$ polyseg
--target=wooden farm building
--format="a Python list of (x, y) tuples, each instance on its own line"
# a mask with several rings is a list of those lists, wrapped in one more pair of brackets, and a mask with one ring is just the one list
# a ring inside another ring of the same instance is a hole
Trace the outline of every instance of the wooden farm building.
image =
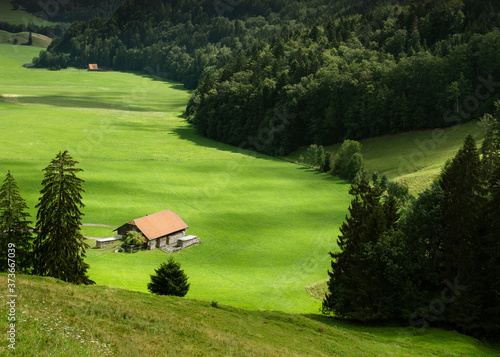
[(98, 71), (99, 69), (98, 70), (98, 65), (96, 64), (89, 64), (88, 66), (88, 70), (91, 71)]
[(173, 247), (173, 246), (182, 248), (194, 244), (199, 243), (195, 236), (185, 236), (188, 225), (174, 212), (170, 210), (165, 210), (154, 214), (149, 215), (130, 221), (116, 229), (117, 233), (122, 236), (126, 235), (128, 231), (132, 231), (141, 232), (145, 237), (148, 250), (159, 248)]

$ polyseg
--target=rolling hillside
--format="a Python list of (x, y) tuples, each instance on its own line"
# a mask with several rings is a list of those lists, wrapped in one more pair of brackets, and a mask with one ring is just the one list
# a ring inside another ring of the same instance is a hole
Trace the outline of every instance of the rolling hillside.
[[(367, 171), (371, 173), (377, 171), (381, 174), (387, 174), (391, 180), (395, 180), (406, 183), (414, 194), (421, 192), (427, 188), (440, 172), (447, 160), (454, 157), (467, 135), (472, 134), (476, 140), (480, 144), (484, 135), (483, 129), (475, 121), (465, 124), (436, 131), (431, 130), (407, 133), (370, 139), (360, 140), (362, 147), (362, 153)], [(300, 157), (305, 155), (306, 148), (301, 148), (292, 154), (282, 158), (286, 160), (300, 162)], [(327, 151), (335, 153), (339, 148), (340, 144), (325, 147)]]
[[(19, 276), (16, 280), (17, 297), (16, 351), (9, 350), (9, 356), (101, 356), (114, 355), (123, 357), (143, 355), (152, 356), (294, 356), (354, 356), (497, 356), (500, 352), (498, 348), (486, 347), (476, 340), (456, 333), (432, 329), (424, 333), (409, 327), (360, 327), (334, 321), (319, 315), (298, 315), (272, 311), (250, 311), (222, 305), (215, 307), (213, 303), (173, 297), (157, 296), (101, 286), (76, 286), (50, 278)], [(4, 337), (0, 343), (0, 353), (6, 354), (8, 341)], [(6, 296), (1, 296), (3, 316), (7, 313)], [(7, 281), (5, 274), (0, 274), (0, 284), (6, 287)]]
[[(20, 45), (28, 42), (29, 36), (29, 32), (11, 33), (4, 31), (0, 31), (0, 44), (18, 44)], [(36, 47), (45, 48), (49, 46), (52, 41), (52, 39), (46, 36), (39, 34), (34, 33), (32, 36), (33, 46)]]

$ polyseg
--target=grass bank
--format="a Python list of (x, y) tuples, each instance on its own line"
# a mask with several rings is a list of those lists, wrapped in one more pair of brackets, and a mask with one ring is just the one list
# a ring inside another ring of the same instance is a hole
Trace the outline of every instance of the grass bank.
[[(101, 286), (76, 286), (50, 278), (18, 276), (16, 280), (16, 350), (9, 350), (9, 355), (18, 356), (139, 356), (252, 356), (354, 356), (498, 356), (500, 349), (485, 346), (475, 339), (451, 332), (432, 329), (423, 334), (417, 329), (409, 327), (363, 327), (347, 325), (318, 315), (302, 315), (271, 311), (250, 311), (224, 305), (212, 306), (212, 302), (203, 302), (183, 298), (160, 296)], [(6, 296), (0, 296), (2, 315), (7, 316)], [(9, 341), (5, 338), (1, 338), (0, 352), (7, 353)], [(6, 286), (7, 281), (5, 274), (0, 274), (0, 285)]]

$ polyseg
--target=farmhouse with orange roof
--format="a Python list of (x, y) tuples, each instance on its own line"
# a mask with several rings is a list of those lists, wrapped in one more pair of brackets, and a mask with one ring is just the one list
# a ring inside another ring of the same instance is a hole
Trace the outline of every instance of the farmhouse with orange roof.
[(124, 236), (130, 231), (140, 232), (144, 235), (147, 248), (149, 250), (158, 248), (171, 251), (183, 248), (200, 242), (195, 235), (186, 236), (186, 232), (188, 225), (174, 212), (170, 210), (165, 210), (157, 213), (132, 220), (115, 229), (119, 235)]

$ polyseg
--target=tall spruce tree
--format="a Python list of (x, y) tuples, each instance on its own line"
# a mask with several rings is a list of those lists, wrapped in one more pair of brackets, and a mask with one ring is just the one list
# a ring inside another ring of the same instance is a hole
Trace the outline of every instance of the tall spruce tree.
[(16, 267), (17, 271), (27, 273), (31, 272), (32, 268), (32, 243), (33, 239), (30, 227), (29, 214), (25, 211), (29, 208), (19, 193), (19, 190), (16, 181), (9, 171), (0, 190), (0, 242), (1, 246), (0, 263), (0, 271), (7, 271), (7, 247), (9, 243), (14, 243), (16, 252), (15, 257)]
[(500, 160), (497, 156), (490, 182), (489, 189), (489, 201), (486, 207), (485, 213), (488, 218), (482, 248), (485, 258), (483, 273), (484, 271), (483, 279), (487, 288), (483, 294), (482, 303), (481, 332), (484, 337), (491, 339), (499, 339), (500, 337), (500, 271)]
[(443, 192), (443, 206), (444, 210), (443, 223), (444, 231), (442, 237), (443, 263), (444, 267), (442, 277), (444, 281), (452, 282), (457, 281), (459, 285), (467, 287), (456, 301), (446, 309), (446, 319), (456, 324), (466, 332), (470, 332), (480, 322), (481, 310), (481, 297), (484, 291), (488, 289), (483, 279), (485, 257), (482, 248), (481, 228), (484, 224), (485, 193), (483, 183), (481, 179), (481, 162), (475, 141), (470, 134), (456, 155), (444, 168), (439, 179), (439, 184)]
[(83, 213), (79, 210), (84, 207), (81, 194), (84, 190), (81, 185), (84, 181), (75, 175), (83, 170), (74, 166), (79, 162), (72, 159), (68, 152), (64, 151), (59, 153), (44, 170), (45, 174), (42, 183), (41, 197), (37, 206), (38, 210), (37, 217), (37, 236), (35, 240), (35, 274), (45, 276), (51, 276), (69, 282), (77, 284), (93, 284), (94, 282), (87, 277), (88, 264), (84, 262), (85, 251), (88, 246), (80, 233), (81, 217)]
[[(391, 197), (381, 200), (382, 190), (377, 187), (371, 187), (366, 178), (362, 178), (360, 182), (352, 186), (349, 192), (354, 197), (349, 208), (349, 215), (339, 229), (342, 234), (337, 241), (341, 252), (329, 253), (332, 258), (331, 269), (328, 273), (330, 277), (328, 284), (328, 291), (323, 301), (322, 310), (325, 314), (334, 313), (336, 316), (360, 320), (365, 320), (389, 317), (391, 311), (383, 311), (382, 306), (388, 302), (384, 299), (388, 292), (381, 286), (388, 286), (380, 283), (367, 262), (372, 260), (374, 252), (378, 252), (386, 246), (392, 247), (402, 239), (400, 235), (388, 237), (382, 245), (378, 244), (384, 234), (393, 230), (399, 217), (396, 201)], [(380, 259), (388, 261), (396, 255), (401, 259), (401, 254), (397, 253), (389, 253)]]
[(482, 179), (488, 183), (492, 177), (495, 166), (495, 163), (499, 160), (500, 156), (500, 123), (497, 119), (490, 117), (491, 122), (486, 132), (483, 142), (481, 146), (480, 152), (482, 156), (481, 160), (482, 166)]

